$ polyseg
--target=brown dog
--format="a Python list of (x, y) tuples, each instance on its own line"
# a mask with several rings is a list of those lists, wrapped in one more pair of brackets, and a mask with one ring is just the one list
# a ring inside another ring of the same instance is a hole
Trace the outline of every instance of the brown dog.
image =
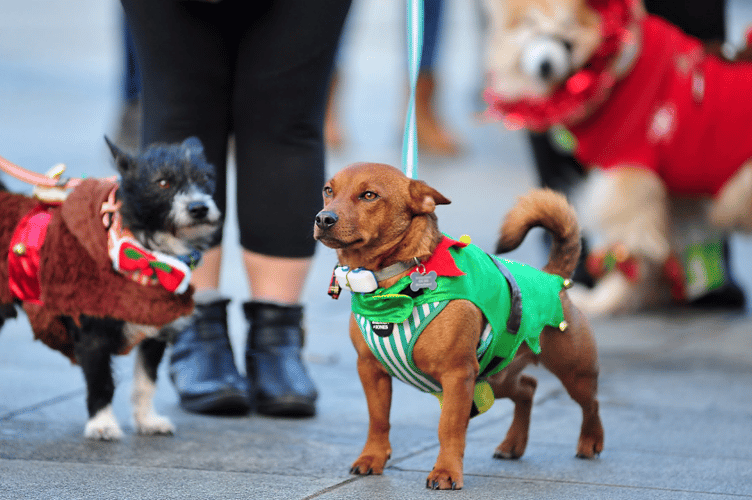
[[(345, 281), (357, 292), (356, 274), (363, 269), (373, 271), (380, 291), (417, 276), (410, 288), (415, 295), (431, 285), (430, 272), (425, 273), (442, 247), (458, 264), (464, 252), (483, 252), (475, 247), (448, 240), (438, 230), (435, 206), (451, 202), (425, 183), (409, 179), (396, 168), (381, 164), (361, 163), (349, 166), (335, 175), (323, 188), (324, 208), (317, 216), (313, 234), (316, 239), (337, 251), (340, 266), (347, 271)], [(560, 379), (571, 396), (582, 407), (583, 419), (577, 452), (578, 457), (591, 458), (602, 451), (604, 436), (596, 398), (598, 369), (596, 345), (587, 320), (570, 302), (561, 284), (572, 272), (579, 254), (579, 231), (574, 212), (563, 197), (547, 190), (538, 190), (524, 197), (509, 214), (503, 226), (498, 249), (507, 251), (517, 247), (531, 227), (544, 226), (554, 233), (554, 242), (550, 259), (544, 270), (557, 276), (531, 271), (558, 281), (558, 289), (552, 293), (565, 321), (554, 327), (546, 326), (534, 333), (540, 342), (535, 350), (536, 340), (522, 342), (515, 354), (510, 356), (502, 370), (487, 378), (495, 398), (509, 397), (515, 404), (514, 417), (505, 439), (495, 450), (495, 458), (517, 458), (523, 455), (527, 442), (532, 402), (537, 381), (521, 372), (527, 364), (541, 362)], [(438, 489), (460, 489), (463, 485), (463, 459), (467, 426), (474, 407), (474, 384), (484, 375), (477, 357), (478, 346), (484, 341), (491, 314), (486, 314), (470, 300), (460, 299), (450, 301), (420, 333), (412, 352), (414, 365), (428, 383), (438, 383), (443, 399), (439, 428), (440, 449), (436, 464), (427, 479), (427, 487)], [(368, 436), (364, 449), (350, 470), (354, 474), (381, 474), (391, 453), (389, 438), (391, 393), (391, 373), (369, 347), (366, 333), (361, 333), (362, 317), (354, 313), (350, 322), (350, 336), (358, 354), (358, 370), (367, 400), (370, 418)], [(401, 325), (392, 325), (392, 329), (369, 337), (386, 337), (403, 333)], [(366, 293), (353, 293), (354, 312), (357, 299), (372, 296)], [(535, 304), (523, 294), (522, 302), (532, 310)], [(492, 268), (497, 261), (485, 255)], [(509, 335), (511, 322), (507, 322), (505, 335)], [(504, 261), (510, 269), (518, 263)], [(510, 290), (515, 279), (507, 278)], [(513, 297), (510, 310), (516, 310)], [(446, 251), (447, 241), (454, 246)], [(525, 291), (525, 282), (518, 284)]]

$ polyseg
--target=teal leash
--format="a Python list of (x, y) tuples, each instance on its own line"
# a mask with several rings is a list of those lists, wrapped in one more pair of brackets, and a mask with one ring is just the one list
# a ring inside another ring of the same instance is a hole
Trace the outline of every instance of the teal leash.
[(413, 179), (417, 178), (418, 160), (418, 148), (415, 103), (416, 88), (422, 53), (424, 21), (423, 6), (423, 0), (407, 0), (407, 19), (408, 65), (410, 90), (403, 142), (402, 164), (405, 175)]

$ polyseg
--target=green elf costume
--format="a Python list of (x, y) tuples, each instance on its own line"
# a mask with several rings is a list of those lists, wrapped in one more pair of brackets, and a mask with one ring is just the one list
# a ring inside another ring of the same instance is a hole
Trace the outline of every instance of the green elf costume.
[(491, 256), (476, 246), (453, 240), (445, 236), (427, 261), (416, 267), (415, 271), (387, 289), (380, 288), (370, 293), (352, 292), (351, 307), (362, 334), (374, 355), (392, 376), (421, 390), (436, 395), (441, 402), (441, 384), (415, 366), (412, 354), (414, 346), (425, 327), (452, 300), (465, 299), (475, 304), (488, 320), (488, 325), (482, 335), (476, 352), (480, 367), (472, 416), (487, 410), (493, 402), (493, 393), (485, 379), (499, 372), (510, 363), (521, 344), (525, 342), (536, 355), (540, 353), (540, 332), (545, 325), (565, 329), (566, 325), (559, 295), (568, 280), (516, 262)]

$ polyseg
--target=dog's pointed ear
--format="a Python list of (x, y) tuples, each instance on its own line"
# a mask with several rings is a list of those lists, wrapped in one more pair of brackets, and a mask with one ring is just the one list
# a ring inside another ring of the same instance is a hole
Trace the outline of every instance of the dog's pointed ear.
[(184, 150), (187, 157), (189, 159), (196, 156), (204, 157), (204, 148), (202, 143), (199, 138), (195, 136), (191, 136), (184, 140), (181, 145)]
[(104, 138), (113, 156), (117, 170), (122, 174), (129, 170), (131, 159), (130, 155), (118, 148), (105, 134)]
[(411, 180), (410, 185), (410, 206), (414, 214), (418, 215), (430, 213), (434, 211), (436, 205), (452, 203), (451, 201), (436, 190), (422, 181), (415, 180)]

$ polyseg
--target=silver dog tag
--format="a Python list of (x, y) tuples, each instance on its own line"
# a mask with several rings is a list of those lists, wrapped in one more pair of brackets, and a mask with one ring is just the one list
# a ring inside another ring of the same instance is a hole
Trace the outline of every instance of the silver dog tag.
[(427, 288), (433, 291), (437, 288), (436, 280), (438, 275), (437, 275), (436, 271), (431, 271), (422, 275), (419, 271), (415, 271), (410, 274), (411, 283), (410, 285), (410, 289), (415, 292), (421, 289)]

